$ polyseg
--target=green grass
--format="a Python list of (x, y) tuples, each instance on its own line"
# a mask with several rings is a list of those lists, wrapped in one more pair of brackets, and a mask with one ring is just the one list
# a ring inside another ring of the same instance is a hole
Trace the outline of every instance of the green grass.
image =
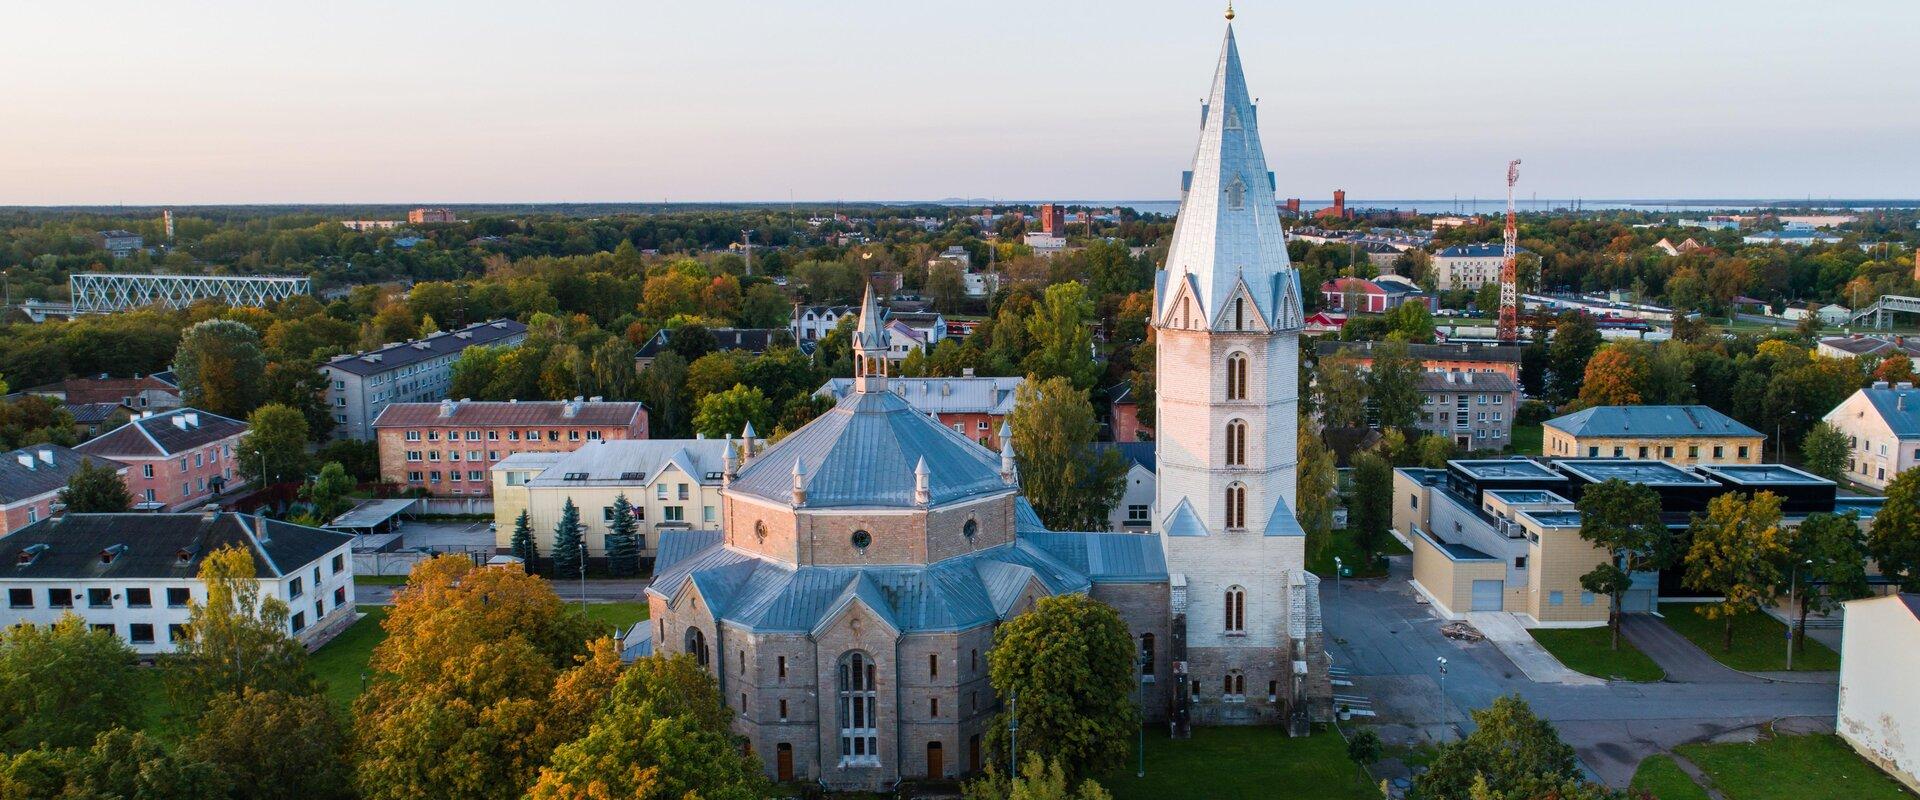
[(380, 624), (388, 612), (388, 608), (383, 606), (359, 606), (358, 610), (366, 615), (314, 653), (309, 662), (310, 669), (325, 685), (328, 696), (343, 708), (349, 707), (362, 690), (361, 677), (367, 670), (373, 650), (384, 639), (385, 633)]
[(1914, 796), (1874, 766), (1865, 761), (1836, 736), (1827, 734), (1779, 736), (1754, 743), (1698, 744), (1679, 746), (1675, 751), (1701, 768), (1727, 800), (1805, 800), (1809, 798), (1845, 798), (1849, 800), (1911, 800)]
[[(1353, 528), (1331, 530), (1331, 538), (1327, 546), (1317, 552), (1309, 554), (1308, 569), (1326, 580), (1332, 580), (1334, 573), (1334, 556), (1339, 557), (1352, 574), (1344, 577), (1361, 578), (1381, 577), (1387, 574), (1386, 563), (1365, 559), (1353, 539)], [(1389, 535), (1383, 541), (1380, 555), (1397, 555), (1410, 553), (1407, 548)]]
[(353, 581), (358, 585), (373, 585), (396, 586), (404, 585), (409, 577), (405, 575), (370, 575), (356, 574)]
[(609, 603), (588, 603), (586, 617), (602, 627), (617, 627), (623, 632), (635, 623), (648, 618), (649, 612), (648, 604), (642, 602), (613, 602)]
[[(1717, 660), (1734, 669), (1751, 672), (1786, 670), (1785, 636), (1786, 626), (1766, 615), (1756, 612), (1745, 613), (1734, 617), (1734, 641), (1732, 651), (1723, 650), (1725, 620), (1708, 619), (1700, 613), (1708, 604), (1664, 603), (1660, 607), (1668, 626), (1700, 647)], [(1809, 637), (1802, 652), (1797, 653), (1794, 659), (1794, 671), (1830, 671), (1838, 669), (1839, 655)]]
[(1709, 795), (1678, 766), (1670, 755), (1655, 755), (1644, 760), (1635, 772), (1630, 785), (1631, 789), (1648, 793), (1658, 800), (1709, 800)]
[(1531, 629), (1530, 633), (1544, 647), (1569, 668), (1595, 677), (1640, 682), (1658, 681), (1665, 676), (1659, 666), (1622, 637), (1619, 650), (1612, 649), (1611, 630), (1605, 626), (1596, 628), (1562, 629)]
[(1149, 726), (1146, 738), (1146, 778), (1135, 778), (1136, 761), (1131, 755), (1124, 767), (1098, 780), (1118, 800), (1142, 800), (1178, 797), (1227, 800), (1233, 798), (1341, 800), (1378, 800), (1379, 792), (1347, 757), (1343, 738), (1331, 729), (1317, 729), (1310, 737), (1290, 738), (1279, 727), (1195, 727), (1190, 740), (1172, 741), (1161, 725)]
[(1515, 424), (1512, 429), (1509, 444), (1510, 449), (1516, 454), (1535, 455), (1542, 455), (1543, 443), (1543, 426), (1539, 423), (1526, 425)]

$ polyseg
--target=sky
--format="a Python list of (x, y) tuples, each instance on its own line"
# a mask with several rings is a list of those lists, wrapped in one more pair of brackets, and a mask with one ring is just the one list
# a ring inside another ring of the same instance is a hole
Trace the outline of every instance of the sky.
[[(0, 29), (0, 205), (924, 200), (962, 196), (1022, 200), (1173, 200), (1194, 146), (1199, 110), (1226, 26), (1218, 4), (1196, 0), (1104, 0), (1095, 3), (769, 2), (335, 0), (331, 2), (13, 2)], [(1524, 158), (1520, 196), (1606, 198), (1920, 197), (1920, 68), (1912, 55), (1920, 5), (1912, 0), (1663, 0), (1482, 0), (1313, 3), (1242, 0), (1234, 26), (1280, 196), (1418, 199), (1501, 195), (1507, 159)]]

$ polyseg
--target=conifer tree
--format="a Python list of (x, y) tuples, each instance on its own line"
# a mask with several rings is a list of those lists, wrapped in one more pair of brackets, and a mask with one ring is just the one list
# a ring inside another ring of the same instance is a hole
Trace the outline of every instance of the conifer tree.
[(553, 575), (557, 578), (578, 577), (582, 568), (582, 530), (578, 509), (569, 497), (563, 507), (561, 518), (555, 529), (555, 543), (552, 555)]
[(623, 493), (616, 497), (613, 506), (613, 515), (606, 541), (609, 574), (615, 577), (629, 577), (639, 573), (639, 550), (636, 532), (636, 522), (632, 513), (632, 506)]
[(511, 555), (521, 561), (525, 570), (530, 574), (534, 571), (535, 560), (539, 557), (537, 542), (532, 533), (529, 513), (523, 509), (516, 520), (510, 543)]

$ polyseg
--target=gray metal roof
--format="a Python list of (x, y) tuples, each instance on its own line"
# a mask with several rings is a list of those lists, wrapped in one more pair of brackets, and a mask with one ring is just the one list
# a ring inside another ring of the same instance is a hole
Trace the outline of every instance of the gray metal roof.
[(96, 456), (145, 458), (166, 457), (244, 434), (248, 429), (246, 423), (193, 408), (180, 408), (131, 419), (128, 423), (77, 446), (75, 450)]
[(392, 344), (378, 349), (337, 356), (321, 366), (358, 375), (375, 375), (391, 371), (404, 366), (445, 356), (458, 356), (466, 347), (492, 345), (516, 337), (523, 337), (528, 331), (524, 324), (508, 319), (497, 320), (473, 324), (457, 330), (439, 332), (417, 340)]
[(931, 504), (939, 505), (976, 496), (1012, 490), (1000, 477), (998, 455), (933, 420), (890, 391), (852, 393), (833, 408), (752, 459), (731, 484), (734, 491), (782, 503), (790, 502), (795, 462), (799, 460), (804, 474), (808, 507), (914, 507), (915, 465), (923, 457), (929, 469)]
[(35, 497), (64, 488), (83, 461), (124, 472), (126, 465), (112, 460), (83, 454), (62, 446), (53, 444), (43, 444), (18, 449), (7, 453), (0, 462), (0, 502), (9, 504)]
[(672, 601), (691, 583), (718, 619), (759, 632), (811, 632), (826, 624), (850, 603), (861, 602), (899, 632), (960, 631), (1002, 620), (1014, 613), (1013, 603), (1031, 582), (1037, 581), (1050, 595), (1086, 591), (1095, 581), (1146, 582), (1166, 579), (1165, 561), (1156, 536), (1121, 533), (1055, 533), (1022, 535), (1014, 542), (923, 566), (795, 566), (724, 546), (717, 532), (664, 531), (660, 535), (656, 578), (646, 591)]
[(331, 529), (352, 529), (377, 527), (396, 515), (406, 512), (416, 504), (417, 500), (412, 498), (400, 499), (372, 499), (363, 501), (335, 518), (323, 527)]
[(1896, 437), (1902, 439), (1920, 438), (1920, 389), (1892, 387), (1881, 387), (1877, 385), (1859, 390), (1868, 400)]
[[(1016, 391), (1025, 381), (1025, 377), (960, 377), (956, 378), (888, 378), (888, 389), (906, 400), (916, 409), (924, 413), (977, 413), (1003, 416), (1012, 413)], [(814, 393), (840, 401), (853, 391), (853, 378), (832, 378)]]
[(1576, 437), (1673, 437), (1690, 436), (1713, 437), (1762, 437), (1759, 432), (1709, 407), (1702, 405), (1673, 405), (1669, 406), (1596, 406), (1549, 420), (1544, 424)]
[[(738, 441), (719, 439), (681, 439), (677, 440), (602, 440), (589, 442), (577, 450), (562, 454), (515, 454), (496, 465), (494, 469), (525, 469), (538, 472), (526, 485), (537, 487), (600, 486), (644, 486), (670, 464), (702, 484), (719, 485), (728, 446), (738, 447)], [(528, 458), (537, 455), (558, 456), (546, 458)]]
[[(223, 512), (218, 514), (188, 513), (164, 514), (70, 514), (45, 520), (0, 537), (0, 563), (9, 564), (14, 579), (193, 579), (204, 556), (223, 546), (240, 546), (253, 552), (256, 571), (260, 577), (278, 577), (297, 573), (353, 539), (347, 534), (256, 517)], [(102, 560), (102, 554), (121, 545), (126, 548), (109, 560)]]

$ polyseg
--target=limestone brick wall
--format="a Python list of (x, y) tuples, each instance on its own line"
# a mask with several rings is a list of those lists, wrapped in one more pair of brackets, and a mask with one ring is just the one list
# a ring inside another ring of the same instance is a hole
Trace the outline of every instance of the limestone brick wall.
[(1137, 659), (1144, 633), (1154, 636), (1153, 663), (1151, 674), (1142, 680), (1145, 718), (1151, 721), (1165, 720), (1172, 700), (1173, 682), (1170, 631), (1170, 599), (1168, 587), (1163, 583), (1140, 584), (1096, 584), (1089, 593), (1092, 598), (1112, 606), (1127, 624)]
[[(1188, 646), (1192, 649), (1215, 647), (1276, 648), (1282, 646), (1287, 624), (1287, 571), (1304, 563), (1304, 537), (1267, 537), (1253, 532), (1223, 532), (1204, 537), (1163, 537), (1171, 571), (1184, 575), (1187, 581)], [(1235, 585), (1246, 590), (1244, 632), (1230, 635), (1225, 629), (1225, 591)]]
[[(1014, 495), (1009, 493), (999, 496), (953, 504), (929, 510), (926, 515), (924, 549), (931, 563), (1012, 541), (1014, 537)], [(976, 534), (970, 539), (964, 535), (965, 523), (970, 520), (977, 522)]]

